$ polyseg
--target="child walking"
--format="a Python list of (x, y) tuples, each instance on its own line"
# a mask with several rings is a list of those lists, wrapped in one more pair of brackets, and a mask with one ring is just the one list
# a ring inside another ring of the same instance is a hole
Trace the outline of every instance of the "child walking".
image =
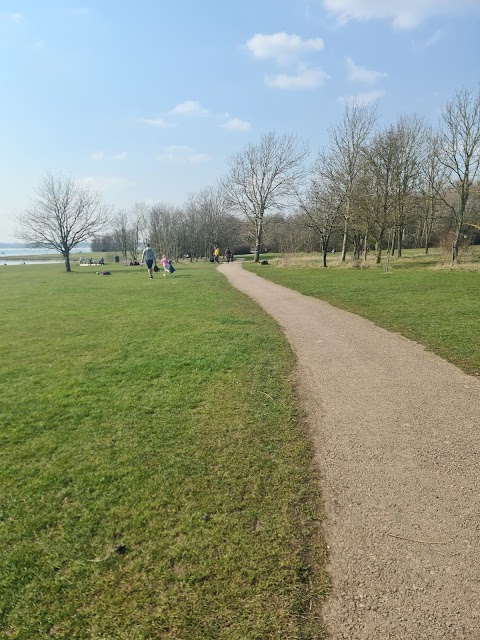
[(164, 270), (164, 277), (168, 274), (166, 273), (170, 274), (170, 262), (166, 257), (165, 255), (162, 255), (161, 262), (162, 265)]

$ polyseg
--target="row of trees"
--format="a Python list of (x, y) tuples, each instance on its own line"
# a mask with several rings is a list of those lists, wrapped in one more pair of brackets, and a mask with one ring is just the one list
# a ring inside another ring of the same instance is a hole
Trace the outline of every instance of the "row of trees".
[(480, 164), (480, 87), (477, 91), (462, 89), (443, 108), (438, 127), (429, 126), (418, 116), (400, 116), (396, 122), (383, 129), (379, 128), (377, 108), (354, 103), (346, 106), (342, 120), (329, 130), (328, 145), (320, 150), (311, 168), (306, 165), (309, 152), (307, 145), (292, 134), (265, 133), (258, 144), (250, 144), (230, 158), (226, 172), (215, 187), (209, 187), (189, 196), (181, 208), (164, 202), (151, 206), (140, 203), (113, 216), (101, 203), (100, 198), (71, 180), (47, 174), (38, 192), (35, 206), (18, 217), (21, 238), (38, 246), (52, 246), (63, 253), (69, 271), (69, 254), (75, 245), (95, 235), (91, 249), (121, 251), (125, 259), (136, 257), (147, 238), (159, 250), (176, 258), (187, 254), (193, 257), (208, 256), (214, 243), (238, 253), (253, 245), (257, 262), (265, 244), (282, 251), (322, 250), (324, 266), (332, 241), (341, 248), (341, 260), (345, 260), (349, 249), (358, 261), (373, 246), (378, 264), (384, 249), (401, 257), (404, 246), (424, 246), (426, 251), (439, 234), (451, 237), (452, 262), (456, 262), (463, 237), (478, 226), (480, 218), (479, 168)]
[(480, 91), (475, 94), (463, 89), (443, 108), (441, 125), (436, 130), (416, 116), (402, 116), (392, 125), (381, 131), (375, 129), (376, 109), (355, 105), (347, 107), (342, 122), (330, 132), (330, 143), (326, 150), (320, 152), (301, 206), (306, 224), (318, 234), (325, 252), (331, 234), (341, 220), (343, 231), (342, 254), (343, 261), (350, 240), (356, 258), (374, 241), (376, 249), (376, 260), (380, 263), (382, 250), (385, 245), (391, 250), (395, 244), (400, 258), (407, 230), (416, 228), (415, 243), (422, 242), (427, 253), (434, 230), (447, 227), (452, 231), (452, 261), (456, 262), (465, 225), (474, 225), (480, 214), (480, 197), (478, 177), (480, 161)]

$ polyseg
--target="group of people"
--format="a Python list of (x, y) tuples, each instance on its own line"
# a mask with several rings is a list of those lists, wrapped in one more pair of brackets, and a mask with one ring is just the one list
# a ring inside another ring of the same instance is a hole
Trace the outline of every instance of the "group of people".
[[(220, 251), (219, 247), (215, 243), (212, 255), (210, 259), (210, 261), (218, 264), (219, 263)], [(228, 264), (228, 262), (233, 262), (233, 254), (230, 250), (228, 247), (224, 253), (224, 258)]]
[(79, 265), (85, 264), (92, 265), (96, 264), (100, 265), (104, 265), (105, 264), (104, 259), (102, 256), (98, 262), (93, 262), (93, 260), (91, 257), (88, 261), (88, 262), (85, 261), (81, 255), (79, 258)]
[[(145, 263), (149, 278), (153, 280), (153, 273), (160, 271), (153, 248), (152, 248), (148, 242), (142, 254), (141, 264), (136, 260), (130, 260), (129, 266), (136, 266)], [(175, 271), (171, 260), (169, 260), (164, 253), (160, 261), (162, 267), (164, 277), (171, 274)], [(219, 263), (220, 250), (217, 244), (215, 244), (211, 260), (211, 262)], [(224, 258), (227, 263), (232, 262), (234, 257), (232, 253), (228, 247), (224, 253)], [(86, 264), (93, 265), (94, 263), (91, 257), (87, 264), (80, 255), (79, 264)], [(97, 264), (104, 265), (104, 258), (102, 257)]]
[[(142, 259), (141, 264), (145, 263), (147, 270), (150, 279), (153, 279), (153, 272), (156, 272), (160, 270), (158, 266), (154, 251), (148, 242), (142, 254)], [(175, 270), (172, 264), (172, 261), (167, 258), (166, 255), (162, 255), (160, 262), (163, 268), (163, 273), (164, 277), (173, 273)]]

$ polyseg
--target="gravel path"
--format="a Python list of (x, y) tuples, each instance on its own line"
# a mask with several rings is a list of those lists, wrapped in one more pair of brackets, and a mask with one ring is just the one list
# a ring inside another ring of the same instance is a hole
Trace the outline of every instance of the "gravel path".
[(445, 639), (480, 640), (480, 382), (412, 342), (382, 329), (363, 319), (244, 271), (239, 263), (219, 265), (219, 270), (239, 289), (256, 301), (280, 324), (297, 357), (297, 379), (316, 446), (326, 518), (325, 533), (330, 552), (329, 572), (334, 587), (322, 612), (331, 640), (430, 640)]

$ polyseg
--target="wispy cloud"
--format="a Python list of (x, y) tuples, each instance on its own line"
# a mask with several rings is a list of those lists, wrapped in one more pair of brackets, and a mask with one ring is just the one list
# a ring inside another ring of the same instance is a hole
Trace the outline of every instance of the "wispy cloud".
[(236, 118), (230, 118), (220, 125), (223, 128), (233, 131), (247, 131), (251, 129), (251, 123), (247, 121)]
[(478, 7), (478, 0), (354, 0), (323, 0), (323, 6), (335, 16), (339, 24), (344, 24), (353, 20), (363, 21), (380, 20), (391, 22), (394, 27), (400, 29), (410, 29), (417, 26), (429, 17), (456, 12), (473, 7)]
[(416, 51), (421, 51), (429, 48), (435, 45), (442, 39), (444, 34), (442, 30), (438, 29), (428, 38), (422, 42), (412, 42), (412, 48)]
[(270, 58), (274, 59), (280, 64), (287, 64), (292, 61), (296, 60), (304, 54), (320, 51), (324, 48), (324, 41), (320, 38), (307, 39), (305, 40), (295, 34), (289, 34), (282, 32), (271, 34), (272, 35), (256, 34), (246, 42), (245, 47), (255, 58), (262, 59), (266, 59)]
[(207, 161), (211, 158), (207, 155), (196, 151), (191, 147), (183, 145), (172, 145), (165, 147), (162, 153), (157, 156), (157, 160), (166, 164), (199, 164)]
[(170, 114), (175, 115), (202, 116), (207, 116), (209, 112), (197, 101), (193, 101), (189, 100), (191, 101), (186, 101), (175, 106), (170, 112)]
[(91, 158), (96, 161), (109, 160), (113, 160), (122, 161), (127, 159), (127, 152), (121, 152), (116, 154), (108, 155), (101, 151), (97, 151), (91, 154)]
[(380, 79), (388, 77), (388, 73), (371, 70), (355, 64), (353, 60), (349, 57), (344, 60), (346, 60), (348, 79), (353, 82), (357, 82), (372, 85), (376, 84)]
[(136, 186), (135, 182), (127, 178), (119, 176), (85, 176), (78, 179), (77, 182), (81, 184), (85, 184), (95, 189), (102, 191), (110, 191), (128, 189)]
[(376, 101), (382, 98), (386, 94), (385, 90), (378, 89), (359, 93), (355, 95), (345, 96), (341, 96), (337, 99), (343, 103), (352, 103), (354, 102), (361, 105), (366, 105)]
[(20, 12), (12, 12), (14, 13), (9, 13), (8, 16), (9, 19), (14, 22), (19, 22), (23, 21), (24, 17), (24, 14)]
[(269, 87), (287, 90), (313, 89), (322, 86), (330, 76), (322, 70), (317, 68), (311, 68), (303, 67), (293, 74), (289, 74), (283, 73), (272, 76), (265, 76), (265, 82)]
[(145, 125), (156, 128), (175, 128), (177, 124), (167, 121), (163, 118), (159, 117), (160, 118), (142, 118), (141, 121)]

